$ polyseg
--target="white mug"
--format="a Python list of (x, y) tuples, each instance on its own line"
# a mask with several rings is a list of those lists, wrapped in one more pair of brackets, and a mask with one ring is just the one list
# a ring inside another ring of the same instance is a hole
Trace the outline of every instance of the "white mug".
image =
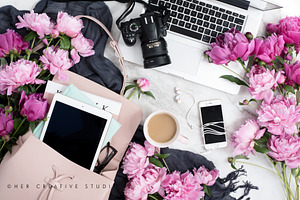
[(188, 138), (180, 134), (180, 125), (178, 120), (174, 114), (168, 111), (164, 110), (159, 110), (152, 113), (146, 118), (143, 129), (144, 135), (147, 141), (151, 144), (157, 147), (167, 147), (169, 146), (177, 140), (183, 143), (187, 143), (188, 142)]

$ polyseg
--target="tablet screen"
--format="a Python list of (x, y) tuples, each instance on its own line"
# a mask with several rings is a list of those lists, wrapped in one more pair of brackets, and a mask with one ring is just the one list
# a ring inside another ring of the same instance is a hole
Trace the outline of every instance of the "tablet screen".
[(73, 107), (58, 101), (56, 101), (52, 113), (47, 129), (45, 133), (43, 141), (65, 157), (83, 167), (90, 169), (105, 127), (107, 120), (98, 116), (92, 114)]

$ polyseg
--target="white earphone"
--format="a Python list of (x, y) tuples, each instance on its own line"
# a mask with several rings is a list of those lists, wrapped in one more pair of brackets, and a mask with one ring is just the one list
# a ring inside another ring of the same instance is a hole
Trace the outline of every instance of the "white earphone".
[[(176, 94), (174, 98), (175, 102), (180, 103), (182, 103), (181, 96), (185, 94), (186, 94), (192, 97), (193, 101), (193, 102), (192, 106), (191, 106), (186, 114), (186, 122), (188, 126), (192, 129), (194, 129), (198, 126), (194, 126), (189, 122), (188, 118), (188, 114), (189, 115), (196, 102), (194, 97), (192, 93), (184, 91), (180, 91), (182, 90), (178, 87), (176, 87), (174, 88), (175, 94)], [(181, 93), (184, 92), (184, 94)], [(199, 129), (201, 128), (196, 128)]]

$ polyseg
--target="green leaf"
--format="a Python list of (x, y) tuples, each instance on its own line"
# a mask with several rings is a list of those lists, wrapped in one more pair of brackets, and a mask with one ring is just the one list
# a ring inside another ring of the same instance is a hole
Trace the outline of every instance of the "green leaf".
[(36, 32), (32, 31), (30, 32), (25, 36), (23, 40), (28, 42), (34, 38), (39, 36), (38, 35)]
[(23, 120), (19, 118), (15, 118), (14, 121), (13, 128), (16, 129), (17, 129), (22, 121)]
[(280, 64), (284, 65), (284, 63), (285, 63), (283, 58), (279, 56), (280, 57), (276, 57), (276, 61), (279, 61)]
[(158, 194), (158, 192), (157, 192), (153, 194), (148, 194), (148, 198), (146, 199), (151, 200), (163, 200), (163, 197)]
[(36, 93), (36, 88), (34, 86), (30, 84), (29, 87), (30, 87), (30, 91), (33, 93)]
[(0, 65), (3, 66), (8, 64), (5, 58), (3, 57), (1, 57), (0, 60)]
[(137, 87), (137, 85), (127, 85), (124, 90), (124, 96), (126, 92), (126, 91), (130, 90), (129, 89)]
[(141, 90), (139, 88), (138, 93), (138, 99), (140, 99), (141, 94)]
[(155, 99), (154, 95), (149, 91), (147, 91), (143, 93), (146, 94), (146, 95), (151, 97)]
[(27, 85), (23, 85), (25, 86), (20, 86), (17, 91), (20, 92), (24, 91), (27, 96), (29, 93), (29, 89)]
[(253, 55), (249, 57), (248, 64), (247, 65), (247, 69), (251, 67), (253, 65), (254, 61), (254, 59), (255, 55)]
[(295, 94), (295, 91), (293, 87), (289, 85), (283, 85), (284, 90), (288, 91), (286, 92), (291, 92), (291, 93)]
[(295, 175), (296, 179), (298, 177), (300, 177), (300, 168), (298, 166), (298, 172), (296, 176)]
[(70, 38), (68, 36), (64, 35), (62, 35), (61, 38), (60, 44), (60, 48), (65, 50), (69, 50), (71, 46)]
[(7, 152), (8, 150), (11, 154), (12, 152), (12, 146), (6, 143), (5, 148), (6, 150), (7, 148)]
[(224, 75), (219, 78), (221, 78), (225, 79), (237, 84), (238, 85), (242, 85), (248, 87), (249, 87), (246, 83), (238, 78), (231, 75)]
[(254, 147), (254, 148), (257, 152), (265, 154), (269, 152), (270, 150), (268, 148), (259, 146), (260, 145), (255, 144)]
[(170, 154), (155, 154), (155, 156), (157, 156), (159, 158), (163, 159), (167, 158)]
[(237, 170), (237, 169), (234, 164), (234, 162), (231, 162), (231, 167), (236, 170)]
[(203, 185), (204, 192), (210, 197), (211, 197), (210, 189), (207, 185)]
[(235, 156), (234, 159), (244, 159), (248, 160), (249, 158), (243, 155), (237, 155), (239, 156)]
[(164, 167), (162, 163), (156, 158), (152, 157), (149, 157), (149, 162), (154, 165), (158, 167), (163, 168)]
[(29, 126), (32, 132), (34, 132), (35, 128), (36, 128), (36, 124), (34, 120), (33, 122), (30, 122)]

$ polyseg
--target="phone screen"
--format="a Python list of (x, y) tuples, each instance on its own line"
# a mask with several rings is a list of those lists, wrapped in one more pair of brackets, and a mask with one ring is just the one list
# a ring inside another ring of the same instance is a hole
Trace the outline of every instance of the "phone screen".
[(98, 116), (92, 114), (73, 107), (58, 101), (56, 101), (43, 141), (65, 157), (83, 167), (90, 169), (91, 167), (103, 133), (107, 120)]
[(226, 141), (225, 131), (221, 105), (212, 105), (214, 106), (202, 107), (200, 108), (202, 119), (203, 130), (204, 134), (205, 144), (211, 144), (215, 143), (224, 142)]

